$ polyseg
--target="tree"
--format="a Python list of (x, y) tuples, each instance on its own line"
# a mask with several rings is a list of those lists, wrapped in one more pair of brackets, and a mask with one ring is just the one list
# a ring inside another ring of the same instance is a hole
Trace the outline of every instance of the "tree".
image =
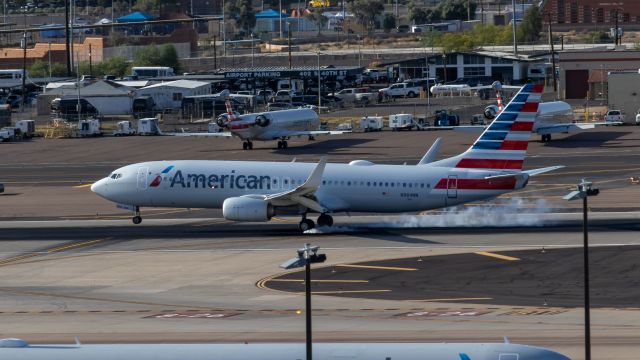
[(165, 44), (161, 49), (161, 55), (160, 60), (161, 66), (168, 66), (173, 68), (175, 74), (180, 73), (181, 67), (181, 63), (180, 65), (179, 59), (176, 48), (173, 44)]
[(521, 29), (523, 38), (521, 40), (527, 43), (530, 43), (538, 41), (540, 37), (540, 33), (542, 29), (542, 19), (541, 15), (537, 6), (530, 6), (527, 10), (524, 15), (519, 29)]
[[(40, 77), (45, 78), (49, 76), (49, 63), (42, 60), (37, 60), (27, 69), (29, 77)], [(66, 66), (61, 63), (51, 63), (51, 76), (66, 76)]]
[(133, 61), (136, 66), (158, 66), (158, 60), (160, 59), (161, 55), (159, 48), (154, 44), (146, 46), (134, 54), (134, 61)]
[(319, 9), (312, 11), (305, 16), (318, 27), (318, 35), (322, 34), (321, 33), (322, 28), (327, 24), (328, 20), (328, 18), (321, 13), (323, 12)]
[(438, 9), (440, 11), (442, 19), (449, 20), (463, 20), (463, 21), (468, 19), (468, 14), (475, 14), (475, 12), (477, 5), (475, 2), (467, 0), (444, 0), (439, 4)]
[(362, 24), (370, 31), (374, 28), (375, 22), (377, 17), (382, 13), (384, 9), (384, 5), (382, 0), (355, 0), (349, 4), (350, 11), (354, 13), (355, 17), (360, 20), (358, 21)]
[(256, 23), (255, 11), (253, 10), (252, 1), (250, 0), (240, 0), (236, 1), (227, 1), (225, 7), (225, 11), (226, 15), (233, 19), (237, 25), (247, 33), (251, 32)]
[(109, 58), (101, 63), (100, 65), (103, 75), (114, 75), (119, 77), (130, 73), (130, 64), (128, 64), (125, 58), (120, 56), (115, 56)]
[(385, 33), (389, 33), (390, 31), (396, 27), (396, 20), (394, 15), (390, 13), (386, 13), (383, 19), (383, 28)]
[[(173, 68), (176, 73), (180, 72), (181, 65), (178, 58), (177, 52), (173, 44), (164, 44), (161, 49), (155, 45), (148, 45), (134, 55), (134, 62), (135, 66), (168, 66)], [(118, 65), (116, 63), (111, 65)]]

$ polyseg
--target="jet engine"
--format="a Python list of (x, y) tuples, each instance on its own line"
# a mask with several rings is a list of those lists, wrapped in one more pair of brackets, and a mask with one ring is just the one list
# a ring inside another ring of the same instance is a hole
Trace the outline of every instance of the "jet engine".
[(222, 207), (223, 213), (223, 217), (228, 220), (237, 221), (269, 221), (274, 214), (273, 206), (266, 201), (259, 199), (247, 197), (233, 197), (225, 200)]
[(257, 115), (255, 119), (255, 124), (261, 127), (265, 127), (269, 125), (270, 123), (270, 119), (265, 115)]
[(228, 115), (226, 114), (221, 114), (216, 118), (216, 122), (218, 126), (222, 128), (226, 128), (228, 124)]
[(495, 105), (490, 105), (485, 108), (483, 113), (485, 118), (489, 120), (490, 120), (494, 119), (497, 115), (499, 111), (498, 107)]

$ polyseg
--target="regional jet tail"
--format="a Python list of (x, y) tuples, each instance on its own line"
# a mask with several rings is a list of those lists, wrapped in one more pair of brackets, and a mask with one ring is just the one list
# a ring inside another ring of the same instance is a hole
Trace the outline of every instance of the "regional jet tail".
[(233, 161), (198, 161), (192, 160), (143, 162), (122, 167), (92, 185), (92, 191), (124, 208), (133, 209), (133, 223), (141, 223), (140, 207), (217, 208), (222, 208), (223, 215), (227, 220), (252, 222), (268, 221), (275, 215), (296, 213), (302, 216), (299, 226), (301, 232), (312, 228), (317, 224), (307, 217), (308, 213), (319, 213), (318, 226), (333, 226), (332, 214), (343, 212), (367, 212), (384, 213), (415, 212), (452, 206), (469, 202), (493, 198), (526, 187), (530, 176), (557, 169), (558, 167), (522, 171), (530, 134), (533, 129), (543, 86), (528, 84), (523, 87), (507, 106), (466, 152), (450, 158), (434, 161), (439, 141), (416, 166), (396, 165), (379, 165), (363, 160), (356, 160), (346, 164), (329, 164), (324, 156), (318, 163)]
[[(2, 339), (0, 343), (0, 358), (5, 359), (36, 360), (54, 359), (77, 360), (110, 360), (116, 358), (120, 360), (242, 360), (249, 359), (272, 360), (287, 360), (302, 359), (306, 356), (304, 343), (223, 344), (112, 344), (84, 345), (76, 341), (76, 345), (30, 345), (21, 339)], [(381, 359), (424, 360), (571, 360), (557, 352), (545, 348), (508, 343), (503, 343), (318, 343), (313, 345), (313, 359), (330, 360), (345, 358), (356, 360)]]
[(292, 137), (308, 136), (311, 141), (316, 135), (340, 135), (351, 131), (340, 131), (318, 130), (320, 123), (318, 113), (308, 108), (302, 108), (240, 115), (231, 109), (230, 102), (226, 101), (227, 112), (218, 116), (216, 123), (220, 128), (229, 130), (228, 132), (210, 133), (192, 133), (174, 134), (178, 136), (237, 137), (243, 140), (243, 150), (253, 150), (253, 141), (270, 141), (277, 140), (277, 149), (285, 149), (289, 146), (287, 141)]

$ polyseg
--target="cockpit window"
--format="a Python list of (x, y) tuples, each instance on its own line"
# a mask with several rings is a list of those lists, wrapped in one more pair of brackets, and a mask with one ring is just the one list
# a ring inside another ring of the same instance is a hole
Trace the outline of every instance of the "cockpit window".
[(118, 179), (122, 177), (122, 174), (118, 173), (114, 173), (110, 175), (110, 178), (113, 179)]

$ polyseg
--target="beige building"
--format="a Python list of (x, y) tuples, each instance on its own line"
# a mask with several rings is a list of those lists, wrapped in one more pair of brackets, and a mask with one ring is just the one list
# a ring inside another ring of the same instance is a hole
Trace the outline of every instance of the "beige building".
[(608, 77), (608, 84), (609, 88), (608, 97), (609, 109), (621, 110), (626, 116), (626, 122), (631, 124), (635, 119), (635, 115), (640, 108), (640, 74), (638, 70), (631, 72), (624, 72), (610, 73)]
[(631, 71), (637, 71), (640, 67), (640, 52), (636, 51), (616, 50), (602, 48), (586, 51), (569, 51), (558, 53), (559, 59), (558, 63), (560, 76), (560, 84), (559, 85), (560, 97), (566, 99), (590, 99), (607, 98), (607, 77), (610, 72)]

